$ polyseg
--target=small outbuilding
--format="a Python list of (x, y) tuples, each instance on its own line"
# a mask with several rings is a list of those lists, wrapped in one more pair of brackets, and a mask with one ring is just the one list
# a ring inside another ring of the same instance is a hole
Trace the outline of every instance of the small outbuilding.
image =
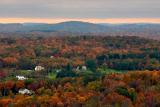
[(35, 69), (35, 71), (39, 71), (44, 70), (44, 67), (40, 66), (36, 66)]
[(85, 71), (87, 70), (87, 67), (86, 66), (82, 66), (82, 70)]
[(20, 89), (18, 92), (21, 94), (26, 95), (24, 94), (31, 95), (32, 93), (30, 90), (26, 89)]
[(26, 80), (27, 78), (23, 76), (17, 76), (15, 77), (19, 80)]

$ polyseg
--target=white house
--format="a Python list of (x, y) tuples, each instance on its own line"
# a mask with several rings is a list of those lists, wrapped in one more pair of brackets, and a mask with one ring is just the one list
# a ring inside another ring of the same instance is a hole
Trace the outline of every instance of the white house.
[(44, 67), (40, 66), (36, 66), (35, 69), (35, 71), (39, 71), (44, 70)]
[(57, 68), (56, 73), (58, 73), (62, 70), (58, 69)]
[(82, 66), (82, 70), (85, 71), (87, 70), (87, 67), (86, 66)]
[(50, 58), (54, 58), (54, 56), (50, 56)]
[(15, 77), (19, 80), (26, 80), (27, 78), (23, 76), (17, 76)]
[(27, 89), (21, 89), (18, 91), (19, 93), (24, 95), (25, 94), (29, 94), (29, 95), (33, 93), (29, 90)]
[(82, 71), (86, 71), (87, 69), (87, 67), (85, 66), (79, 67), (81, 66), (77, 66), (76, 71), (79, 71), (77, 72)]

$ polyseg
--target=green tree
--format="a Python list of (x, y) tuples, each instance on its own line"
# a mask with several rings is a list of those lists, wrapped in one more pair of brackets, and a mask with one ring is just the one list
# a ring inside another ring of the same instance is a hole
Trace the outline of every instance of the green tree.
[(68, 63), (65, 69), (67, 71), (72, 71), (72, 66), (69, 62), (69, 65)]
[(31, 59), (26, 57), (23, 57), (19, 59), (19, 68), (22, 69), (26, 70), (31, 69), (35, 68), (34, 67), (34, 65)]
[(37, 46), (34, 50), (35, 53), (38, 58), (41, 54), (42, 52), (42, 47), (41, 46)]
[(88, 59), (90, 60), (86, 60), (85, 65), (86, 63), (87, 68), (94, 72), (96, 71), (96, 61), (92, 59)]

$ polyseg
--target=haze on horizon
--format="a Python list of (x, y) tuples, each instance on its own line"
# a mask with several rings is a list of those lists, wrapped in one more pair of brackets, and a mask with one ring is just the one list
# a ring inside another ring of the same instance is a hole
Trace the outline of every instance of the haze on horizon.
[(74, 20), (75, 21), (83, 21), (97, 23), (150, 23), (160, 23), (160, 1), (158, 0), (105, 0), (1, 0), (0, 5), (0, 23), (22, 23), (26, 22), (47, 23), (55, 23)]

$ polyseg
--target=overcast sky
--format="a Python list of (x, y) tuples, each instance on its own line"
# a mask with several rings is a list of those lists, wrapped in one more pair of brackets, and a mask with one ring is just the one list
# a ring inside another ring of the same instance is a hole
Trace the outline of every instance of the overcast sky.
[(58, 17), (65, 18), (138, 18), (159, 18), (160, 16), (160, 0), (1, 0), (0, 3), (0, 17), (21, 17), (26, 18), (24, 17), (35, 18), (60, 18)]
[(160, 18), (160, 0), (0, 0), (0, 18)]

